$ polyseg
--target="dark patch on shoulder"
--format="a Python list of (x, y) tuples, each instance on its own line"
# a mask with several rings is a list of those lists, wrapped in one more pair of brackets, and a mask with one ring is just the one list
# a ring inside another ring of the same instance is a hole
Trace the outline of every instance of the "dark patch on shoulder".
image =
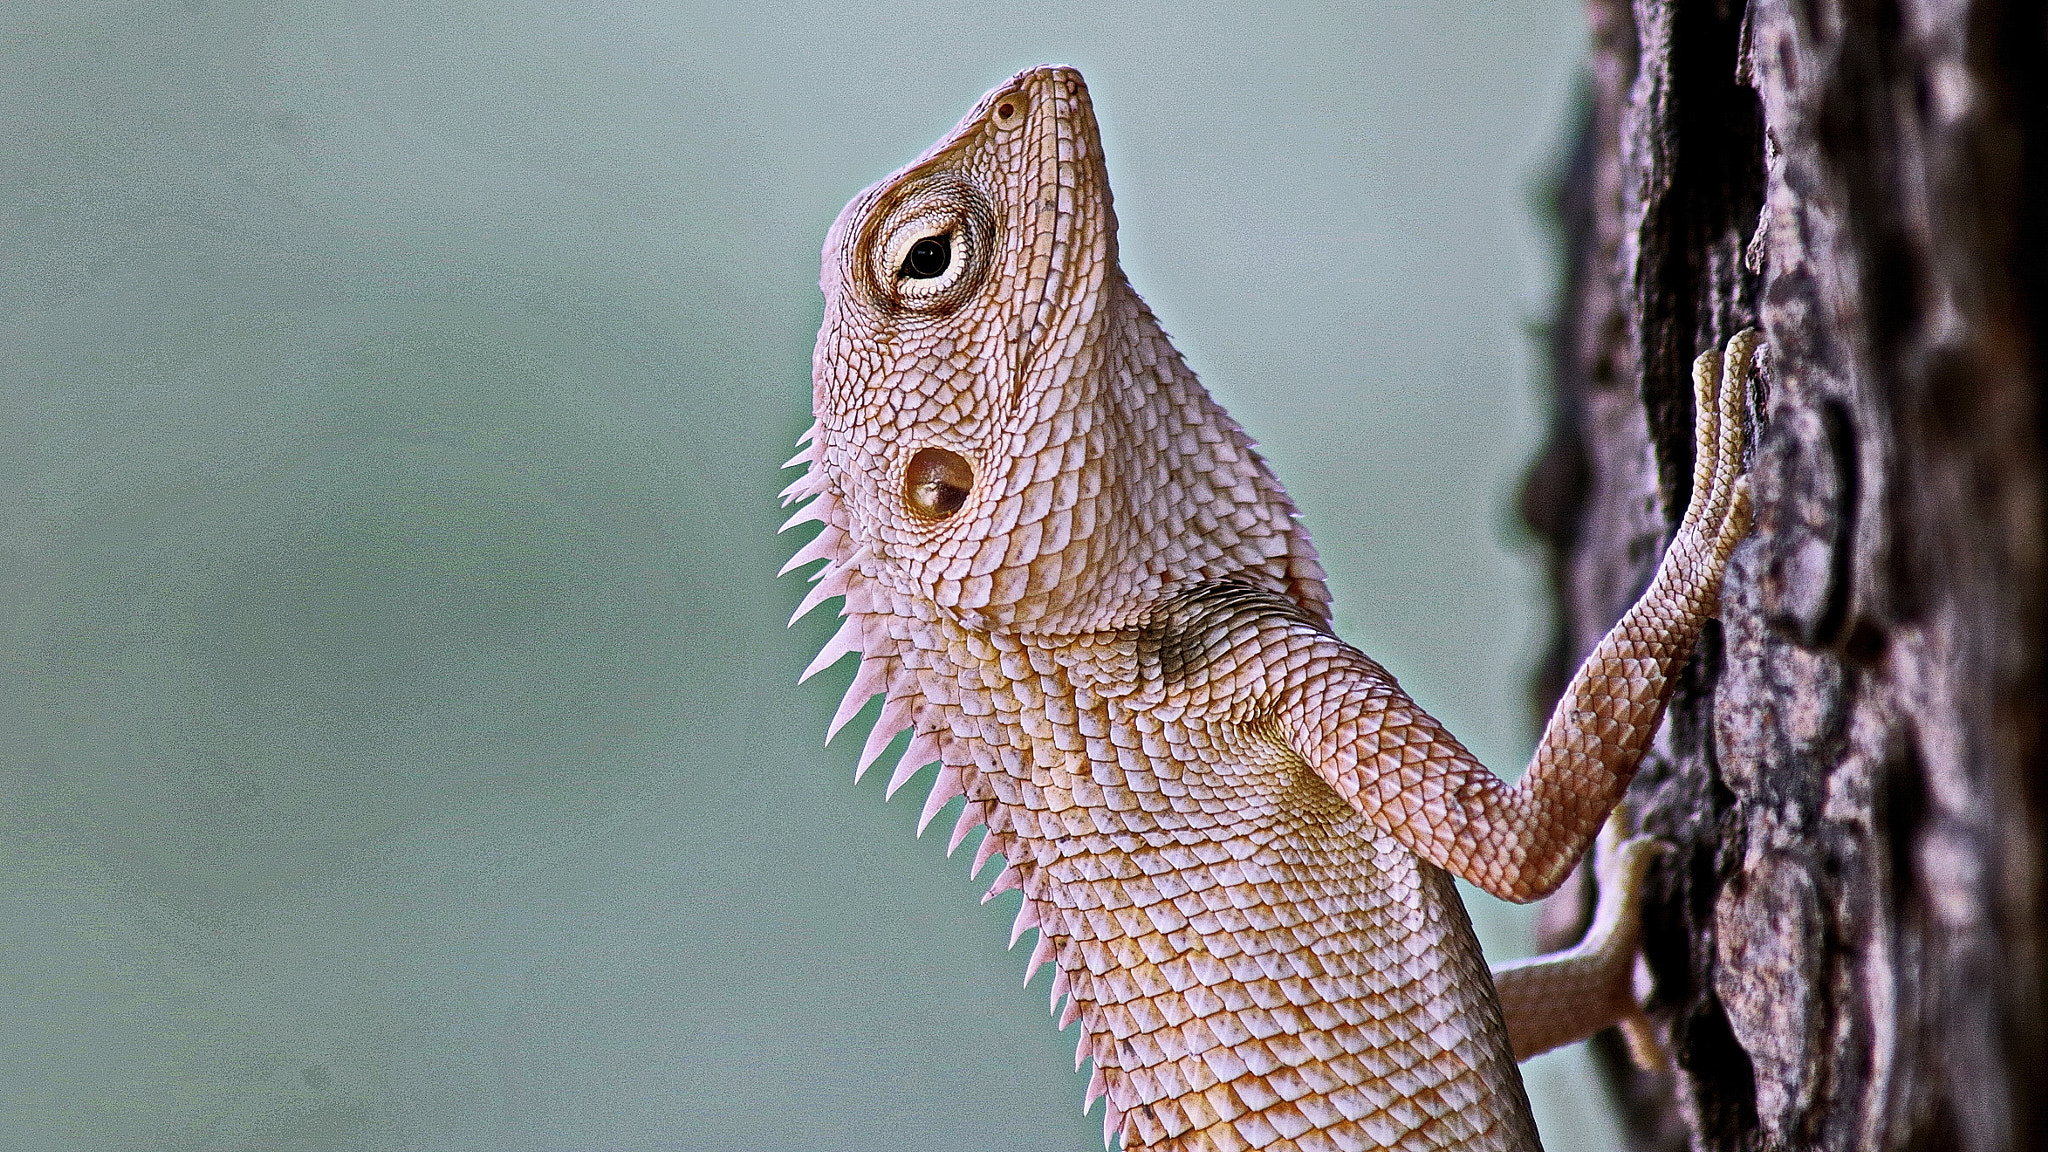
[(1280, 619), (1328, 633), (1328, 625), (1303, 606), (1280, 593), (1231, 580), (1218, 580), (1190, 586), (1158, 601), (1138, 629), (1138, 661), (1145, 678), (1156, 678), (1169, 688), (1200, 675), (1228, 649), (1232, 630), (1247, 620)]

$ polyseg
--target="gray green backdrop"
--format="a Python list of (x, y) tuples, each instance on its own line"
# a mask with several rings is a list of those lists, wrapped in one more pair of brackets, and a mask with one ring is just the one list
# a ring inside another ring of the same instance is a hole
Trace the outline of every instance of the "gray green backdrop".
[[(806, 423), (818, 243), (843, 201), (944, 132), (985, 89), (1032, 62), (1079, 64), (1103, 116), (1129, 271), (1209, 384), (1263, 443), (1318, 533), (1339, 597), (1339, 624), (1492, 763), (1517, 771), (1532, 738), (1521, 685), (1540, 640), (1535, 570), (1514, 544), (1509, 495), (1538, 423), (1530, 338), (1551, 274), (1524, 203), (1560, 140), (1582, 33), (1576, 4), (1485, 0), (1234, 11), (1050, 2), (793, 8), (626, 1), (14, 3), (0, 22), (0, 1148), (29, 1150), (1088, 1149), (1100, 1138), (1039, 980), (1019, 988), (1027, 946), (1004, 952), (1015, 894), (983, 907), (963, 856), (912, 836), (918, 802), (850, 781), (857, 743), (818, 745), (851, 664), (796, 687), (827, 616), (783, 629), (801, 586), (776, 579), (779, 464)], [(1609, 1131), (1570, 1054), (1531, 1067), (1553, 1149), (1606, 1147)], [(1487, 939), (1501, 955), (1523, 948), (1522, 923), (1486, 904)]]

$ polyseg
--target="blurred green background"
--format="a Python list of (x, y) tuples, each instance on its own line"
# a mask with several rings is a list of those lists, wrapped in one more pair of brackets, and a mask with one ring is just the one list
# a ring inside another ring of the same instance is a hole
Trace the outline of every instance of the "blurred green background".
[[(818, 244), (841, 204), (944, 132), (985, 89), (1032, 62), (1079, 64), (1103, 117), (1129, 272), (1212, 388), (1262, 442), (1317, 532), (1338, 592), (1340, 625), (1492, 763), (1515, 769), (1532, 740), (1522, 683), (1539, 643), (1539, 584), (1508, 523), (1511, 487), (1537, 433), (1529, 323), (1543, 317), (1551, 271), (1526, 199), (1561, 143), (1582, 36), (1579, 7), (1559, 0), (1227, 10), (1064, 3), (790, 8), (627, 2), (14, 3), (0, 27), (0, 580), (0, 1149), (1089, 1149), (1100, 1137), (1039, 980), (1018, 988), (1027, 946), (1004, 952), (1015, 894), (982, 907), (966, 861), (912, 835), (918, 802), (850, 781), (857, 744), (818, 746), (851, 664), (796, 687), (828, 614), (783, 629), (801, 585), (776, 579), (779, 464), (806, 423)], [(1604, 1103), (1563, 1055), (1532, 1066), (1553, 1149), (1608, 1147)], [(1482, 899), (1490, 945), (1513, 954), (1524, 929)]]

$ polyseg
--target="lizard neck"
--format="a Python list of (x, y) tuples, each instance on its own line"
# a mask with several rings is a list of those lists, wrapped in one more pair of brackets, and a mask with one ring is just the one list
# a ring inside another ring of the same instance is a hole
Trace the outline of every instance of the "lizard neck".
[(1128, 627), (1144, 616), (1162, 598), (1197, 584), (1226, 579), (1280, 593), (1325, 623), (1329, 617), (1329, 595), (1310, 539), (1285, 491), (1242, 428), (1198, 382), (1151, 311), (1118, 270), (1113, 274), (1107, 323), (1117, 329), (1114, 383), (1100, 398), (1115, 437), (1107, 455), (1120, 505), (1107, 558), (1062, 623), (1100, 622), (1103, 627)]

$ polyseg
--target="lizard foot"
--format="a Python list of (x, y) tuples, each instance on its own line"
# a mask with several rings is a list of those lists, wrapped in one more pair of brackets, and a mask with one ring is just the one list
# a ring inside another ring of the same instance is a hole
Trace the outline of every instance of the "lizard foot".
[(1755, 354), (1762, 341), (1756, 329), (1744, 329), (1729, 339), (1724, 353), (1710, 349), (1696, 357), (1693, 368), (1695, 400), (1695, 462), (1691, 497), (1674, 544), (1700, 559), (1707, 570), (1718, 573), (1735, 545), (1748, 533), (1751, 510), (1749, 482), (1743, 471), (1746, 438), (1744, 416)]

